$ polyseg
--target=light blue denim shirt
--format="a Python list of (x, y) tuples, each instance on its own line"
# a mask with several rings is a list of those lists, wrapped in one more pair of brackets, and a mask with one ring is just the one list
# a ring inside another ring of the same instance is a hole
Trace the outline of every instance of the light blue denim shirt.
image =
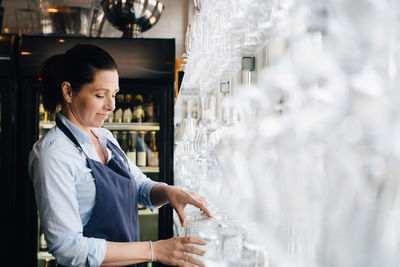
[[(35, 143), (30, 155), (29, 164), (29, 170), (34, 186), (36, 200), (42, 227), (48, 244), (49, 252), (55, 256), (59, 264), (67, 266), (98, 266), (103, 262), (106, 251), (106, 241), (98, 238), (88, 238), (83, 236), (83, 228), (90, 219), (95, 203), (96, 190), (93, 175), (87, 165), (85, 156), (67, 136), (57, 127), (53, 127), (45, 136)], [(137, 166), (126, 157), (122, 160), (128, 165), (129, 169), (137, 184), (137, 191), (139, 203), (154, 210), (159, 207), (151, 206), (150, 197), (151, 188), (157, 183), (146, 177)], [(90, 141), (89, 136), (60, 113), (59, 118), (74, 135), (89, 158), (100, 161), (94, 146)], [(102, 128), (93, 128), (92, 131), (98, 138), (103, 150), (107, 150), (108, 160), (115, 156), (106, 146), (107, 139), (119, 146), (112, 134), (109, 130)]]

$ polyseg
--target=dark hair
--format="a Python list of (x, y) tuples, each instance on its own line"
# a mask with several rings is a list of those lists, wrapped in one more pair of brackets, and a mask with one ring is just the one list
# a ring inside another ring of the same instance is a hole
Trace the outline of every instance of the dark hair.
[(40, 76), (42, 83), (42, 96), (44, 108), (49, 111), (54, 112), (58, 105), (62, 104), (63, 100), (61, 84), (65, 81), (70, 82), (73, 92), (79, 92), (83, 85), (93, 82), (95, 74), (100, 70), (117, 70), (117, 65), (111, 56), (105, 51), (97, 46), (86, 44), (78, 44), (66, 51), (65, 54), (59, 54), (52, 56), (44, 61), (41, 66)]

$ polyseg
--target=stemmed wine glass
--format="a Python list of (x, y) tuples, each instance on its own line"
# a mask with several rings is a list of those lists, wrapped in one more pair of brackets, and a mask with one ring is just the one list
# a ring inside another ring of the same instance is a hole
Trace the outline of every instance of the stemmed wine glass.
[(183, 119), (179, 125), (176, 129), (176, 142), (178, 147), (183, 149), (183, 153), (179, 155), (175, 161), (175, 176), (177, 180), (181, 182), (180, 186), (191, 189), (192, 182), (191, 180), (192, 176), (193, 164), (193, 159), (191, 156), (191, 152), (193, 145), (196, 129), (196, 119), (188, 117)]
[(201, 112), (201, 116), (198, 122), (198, 127), (195, 138), (195, 144), (194, 144), (196, 152), (202, 157), (210, 156), (212, 152), (213, 147), (209, 145), (215, 145), (215, 141), (211, 142), (213, 137), (211, 135), (219, 128), (218, 122), (216, 116), (216, 98), (213, 94), (208, 96), (204, 96), (200, 97)]

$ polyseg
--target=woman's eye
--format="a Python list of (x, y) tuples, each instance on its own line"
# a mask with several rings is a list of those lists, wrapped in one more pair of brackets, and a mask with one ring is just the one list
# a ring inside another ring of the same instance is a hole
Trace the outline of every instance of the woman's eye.
[(104, 98), (104, 96), (102, 95), (96, 95), (97, 98)]

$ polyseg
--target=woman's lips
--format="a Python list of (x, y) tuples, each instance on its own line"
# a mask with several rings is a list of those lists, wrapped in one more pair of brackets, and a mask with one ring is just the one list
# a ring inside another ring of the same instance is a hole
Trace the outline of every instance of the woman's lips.
[(108, 114), (98, 114), (100, 113), (96, 114), (103, 119), (104, 119), (104, 120), (108, 118)]

